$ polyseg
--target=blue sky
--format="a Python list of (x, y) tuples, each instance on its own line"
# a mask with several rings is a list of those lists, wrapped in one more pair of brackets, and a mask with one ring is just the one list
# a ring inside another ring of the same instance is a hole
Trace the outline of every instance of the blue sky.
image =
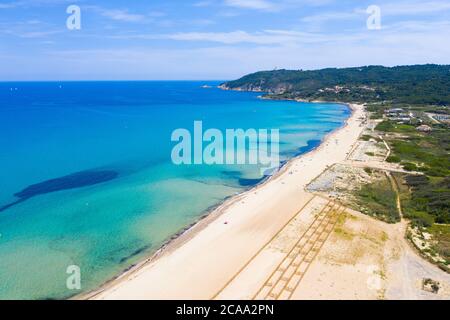
[[(392, 65), (430, 63), (450, 64), (450, 0), (409, 1), (361, 0), (161, 0), (0, 0), (0, 80), (52, 80), (189, 79), (233, 79), (254, 71), (278, 68), (299, 69), (314, 69), (326, 67), (341, 67), (373, 64)], [(66, 26), (67, 6), (75, 4), (81, 8), (81, 30), (68, 30)], [(381, 10), (381, 30), (368, 30), (366, 22), (369, 16), (366, 10), (369, 5), (377, 5)]]

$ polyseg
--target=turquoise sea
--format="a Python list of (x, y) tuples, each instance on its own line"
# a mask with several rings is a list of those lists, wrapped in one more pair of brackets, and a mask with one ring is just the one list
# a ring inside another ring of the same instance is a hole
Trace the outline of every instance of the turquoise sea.
[[(202, 120), (204, 128), (280, 129), (280, 148), (283, 161), (308, 151), (317, 146), (327, 133), (343, 125), (351, 112), (345, 105), (260, 100), (257, 93), (225, 91), (215, 88), (220, 82), (205, 82), (183, 81), (159, 82), (155, 81), (117, 82), (34, 82), (0, 83), (0, 299), (60, 299), (93, 289), (154, 252), (175, 234), (198, 219), (209, 209), (231, 196), (252, 187), (263, 178), (256, 165), (174, 165), (171, 161), (171, 151), (175, 143), (171, 141), (171, 133), (178, 128), (192, 129), (194, 120)], [(78, 265), (81, 271), (81, 290), (66, 289), (67, 269), (69, 265)]]

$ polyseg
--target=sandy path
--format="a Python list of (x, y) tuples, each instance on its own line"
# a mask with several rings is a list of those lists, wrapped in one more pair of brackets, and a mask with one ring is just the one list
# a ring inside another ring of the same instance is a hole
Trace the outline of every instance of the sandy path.
[[(398, 247), (398, 257), (389, 264), (387, 272), (387, 276), (389, 280), (386, 291), (386, 299), (400, 299), (404, 300), (409, 299), (443, 299), (450, 300), (450, 275), (424, 259), (413, 249), (408, 241), (404, 236), (407, 226), (407, 222), (404, 220), (401, 222), (389, 227), (395, 231), (392, 234), (392, 238), (395, 239)], [(439, 282), (441, 287), (438, 294), (434, 294), (421, 289), (423, 278), (430, 278)]]

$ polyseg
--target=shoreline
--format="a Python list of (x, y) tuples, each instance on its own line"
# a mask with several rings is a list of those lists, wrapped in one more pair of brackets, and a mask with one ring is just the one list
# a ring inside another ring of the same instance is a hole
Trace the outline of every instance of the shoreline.
[[(148, 257), (124, 270), (118, 275), (105, 282), (97, 288), (84, 293), (78, 294), (68, 299), (93, 299), (102, 298), (110, 293), (115, 292), (115, 289), (131, 279), (135, 279), (143, 269), (150, 268), (166, 257), (180, 249), (187, 243), (194, 239), (212, 224), (225, 214), (227, 210), (236, 205), (239, 206), (239, 202), (256, 193), (270, 184), (286, 175), (295, 163), (307, 157), (312, 157), (321, 150), (327, 147), (332, 138), (342, 132), (348, 127), (350, 121), (357, 121), (356, 112), (360, 111), (364, 113), (362, 105), (339, 102), (329, 102), (347, 106), (350, 111), (350, 116), (345, 120), (344, 124), (325, 135), (322, 139), (319, 145), (305, 153), (294, 157), (285, 162), (277, 171), (274, 175), (270, 176), (248, 189), (238, 194), (227, 197), (222, 202), (215, 205), (208, 209), (194, 222), (182, 229), (171, 237), (158, 249)], [(315, 103), (327, 103), (323, 101), (312, 102)], [(308, 101), (301, 101), (293, 100), (299, 102), (310, 102)]]

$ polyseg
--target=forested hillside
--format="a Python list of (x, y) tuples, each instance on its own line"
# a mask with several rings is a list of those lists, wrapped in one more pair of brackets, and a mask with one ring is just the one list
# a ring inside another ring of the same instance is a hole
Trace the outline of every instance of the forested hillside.
[(285, 70), (263, 71), (247, 75), (237, 80), (227, 82), (221, 85), (223, 89), (258, 91), (270, 93), (272, 98), (289, 98), (309, 100), (339, 101), (350, 102), (369, 102), (386, 101), (394, 103), (423, 104), (446, 105), (450, 104), (450, 65), (429, 65), (400, 66), (396, 67), (372, 66), (349, 68), (331, 68), (311, 71), (293, 70)]

